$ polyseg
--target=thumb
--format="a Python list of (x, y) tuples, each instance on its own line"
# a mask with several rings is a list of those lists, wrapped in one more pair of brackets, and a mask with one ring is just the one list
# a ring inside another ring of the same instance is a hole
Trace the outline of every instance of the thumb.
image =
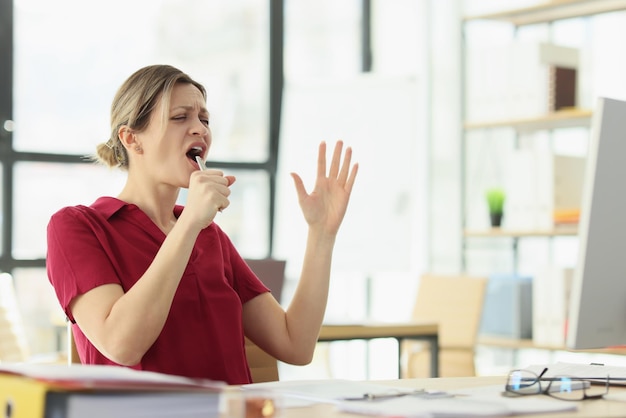
[(292, 172), (290, 174), (294, 181), (295, 188), (299, 199), (301, 199), (305, 197), (307, 193), (303, 182), (301, 178), (298, 174)]
[(223, 176), (228, 180), (228, 187), (230, 187), (236, 180), (235, 176), (230, 176), (231, 175), (227, 176)]

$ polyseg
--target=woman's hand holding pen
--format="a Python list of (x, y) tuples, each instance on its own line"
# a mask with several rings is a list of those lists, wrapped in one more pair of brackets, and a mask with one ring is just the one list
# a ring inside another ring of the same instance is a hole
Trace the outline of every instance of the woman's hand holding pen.
[(222, 171), (215, 169), (204, 169), (202, 164), (201, 170), (193, 172), (190, 178), (189, 190), (184, 212), (198, 220), (201, 230), (211, 224), (217, 213), (228, 207), (230, 203), (228, 197), (231, 192), (229, 187), (236, 181), (235, 176), (225, 176)]
[(350, 147), (346, 148), (342, 163), (343, 141), (338, 141), (335, 146), (329, 171), (327, 176), (326, 151), (326, 143), (322, 142), (319, 147), (316, 180), (313, 191), (309, 194), (305, 189), (302, 179), (298, 174), (292, 173), (300, 205), (305, 218), (310, 227), (320, 227), (325, 232), (333, 236), (337, 233), (345, 214), (358, 169), (358, 164), (351, 165), (352, 151)]

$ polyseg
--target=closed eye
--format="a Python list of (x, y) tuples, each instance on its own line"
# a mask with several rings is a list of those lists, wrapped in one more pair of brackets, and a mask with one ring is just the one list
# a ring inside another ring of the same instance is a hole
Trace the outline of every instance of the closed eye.
[[(180, 116), (175, 116), (171, 118), (172, 120), (179, 121), (183, 121), (187, 119), (187, 115), (178, 115)], [(199, 119), (205, 126), (209, 126), (210, 123), (208, 118), (204, 118), (200, 117)]]

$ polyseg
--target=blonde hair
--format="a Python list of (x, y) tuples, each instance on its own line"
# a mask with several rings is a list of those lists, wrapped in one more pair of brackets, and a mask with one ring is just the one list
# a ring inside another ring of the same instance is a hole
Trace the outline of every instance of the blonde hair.
[(151, 116), (159, 101), (163, 100), (163, 121), (167, 120), (170, 99), (172, 90), (177, 83), (186, 83), (191, 84), (198, 88), (206, 101), (206, 90), (202, 85), (178, 69), (168, 65), (153, 65), (139, 69), (126, 80), (118, 90), (112, 102), (110, 120), (111, 129), (109, 139), (105, 142), (98, 145), (93, 160), (111, 167), (119, 167), (127, 170), (129, 164), (127, 151), (121, 142), (118, 134), (120, 127), (125, 126), (134, 131), (140, 132), (147, 128)]

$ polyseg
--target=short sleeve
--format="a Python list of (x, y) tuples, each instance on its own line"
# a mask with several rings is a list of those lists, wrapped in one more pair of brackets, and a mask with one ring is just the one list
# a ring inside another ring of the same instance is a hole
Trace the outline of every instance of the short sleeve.
[(99, 219), (97, 214), (87, 207), (80, 206), (61, 209), (51, 217), (47, 229), (47, 256), (46, 265), (48, 277), (55, 290), (58, 299), (69, 320), (74, 321), (68, 306), (75, 297), (103, 284), (120, 283), (112, 264), (110, 250), (103, 245), (103, 235), (106, 235), (106, 228), (102, 223), (107, 221)]

